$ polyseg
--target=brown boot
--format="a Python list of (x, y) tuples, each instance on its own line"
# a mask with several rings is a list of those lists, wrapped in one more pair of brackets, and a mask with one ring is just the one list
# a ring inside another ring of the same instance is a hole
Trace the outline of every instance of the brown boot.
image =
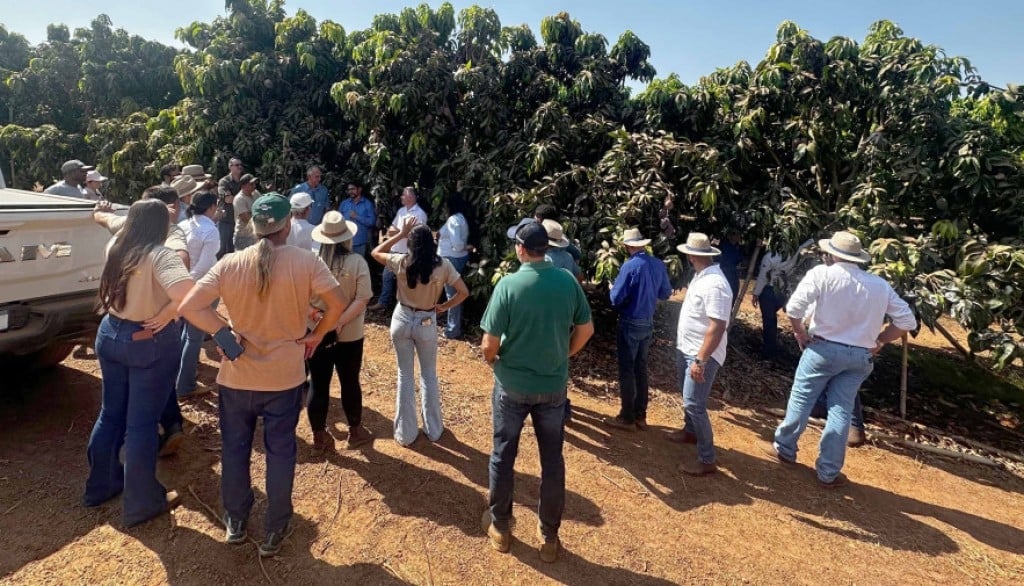
[(541, 544), (539, 548), (539, 554), (542, 561), (546, 563), (552, 563), (557, 561), (560, 548), (560, 541), (557, 537), (552, 540), (545, 539), (539, 525), (538, 527), (538, 536), (541, 540)]
[(636, 429), (639, 431), (646, 431), (650, 428), (645, 418), (638, 417), (635, 422)]
[(679, 465), (679, 471), (685, 474), (693, 476), (704, 476), (713, 474), (717, 472), (717, 466), (714, 464), (710, 464), (698, 461), (694, 462), (685, 462)]
[(346, 449), (354, 449), (372, 442), (375, 439), (373, 433), (361, 425), (359, 425), (354, 427), (350, 428), (346, 444)]
[(818, 482), (820, 486), (827, 489), (831, 489), (838, 488), (844, 486), (848, 483), (848, 479), (844, 475), (840, 473), (831, 481), (827, 482), (822, 480), (818, 477)]
[(859, 447), (866, 443), (866, 434), (864, 429), (851, 426), (849, 430), (847, 442), (848, 447)]
[(697, 439), (696, 434), (692, 432), (684, 430), (678, 430), (668, 433), (667, 438), (670, 442), (682, 444), (697, 444)]
[(326, 451), (335, 451), (335, 438), (326, 430), (313, 431), (313, 446), (315, 450), (323, 452)]
[(791, 460), (784, 457), (776, 450), (773, 442), (765, 441), (761, 440), (761, 441), (756, 442), (757, 449), (771, 459), (776, 462), (787, 464), (791, 464), (795, 462), (795, 460)]
[(635, 423), (627, 421), (620, 416), (616, 416), (614, 417), (607, 417), (603, 420), (605, 424), (611, 427), (627, 431), (636, 431), (637, 427)]

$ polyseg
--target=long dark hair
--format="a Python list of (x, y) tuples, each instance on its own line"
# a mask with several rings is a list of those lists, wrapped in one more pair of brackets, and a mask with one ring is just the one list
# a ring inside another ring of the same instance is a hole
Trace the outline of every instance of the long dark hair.
[(319, 255), (324, 262), (333, 272), (337, 269), (343, 268), (348, 255), (352, 254), (351, 245), (351, 239), (342, 243), (326, 244), (321, 244)]
[(205, 214), (209, 208), (217, 204), (218, 197), (215, 193), (208, 191), (200, 191), (194, 195), (186, 211), (187, 218)]
[(99, 287), (97, 308), (104, 312), (111, 310), (121, 311), (125, 306), (128, 282), (134, 271), (153, 248), (163, 243), (167, 238), (169, 227), (167, 205), (160, 201), (151, 199), (137, 201), (131, 205), (127, 217), (126, 223), (109, 252), (102, 274)]
[(448, 215), (453, 216), (461, 213), (465, 219), (468, 227), (468, 234), (467, 243), (475, 247), (479, 246), (479, 228), (473, 208), (464, 198), (460, 192), (454, 192), (448, 195), (445, 203)]
[(418, 282), (426, 285), (429, 281), (434, 269), (443, 262), (437, 254), (433, 234), (428, 226), (420, 224), (413, 228), (408, 237), (408, 246), (409, 252), (406, 270), (407, 283), (409, 288), (415, 288)]

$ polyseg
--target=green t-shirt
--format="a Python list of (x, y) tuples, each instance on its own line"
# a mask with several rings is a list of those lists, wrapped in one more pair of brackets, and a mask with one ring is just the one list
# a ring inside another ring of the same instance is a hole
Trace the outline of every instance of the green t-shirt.
[(590, 309), (582, 287), (569, 272), (555, 267), (548, 261), (524, 263), (517, 272), (503, 278), (495, 288), (481, 322), (482, 329), (489, 334), (500, 338), (501, 342), (494, 368), (495, 377), (506, 390), (521, 394), (547, 394), (565, 390), (568, 380), (568, 357), (570, 330), (573, 325), (581, 325), (591, 321)]

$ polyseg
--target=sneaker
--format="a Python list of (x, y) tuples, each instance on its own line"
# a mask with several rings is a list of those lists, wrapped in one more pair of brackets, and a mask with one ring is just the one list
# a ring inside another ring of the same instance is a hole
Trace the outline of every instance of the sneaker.
[(685, 430), (678, 430), (669, 433), (667, 438), (670, 442), (682, 444), (696, 444), (697, 440), (696, 433)]
[(539, 525), (538, 527), (538, 536), (542, 542), (539, 548), (539, 554), (542, 561), (546, 563), (552, 563), (557, 561), (560, 548), (560, 541), (557, 537), (551, 540), (546, 539), (543, 535)]
[(841, 472), (833, 480), (829, 481), (824, 481), (819, 476), (818, 482), (821, 487), (828, 489), (833, 489), (838, 488), (844, 486), (848, 483), (848, 479)]
[(317, 430), (313, 432), (313, 446), (315, 450), (323, 452), (326, 451), (335, 451), (335, 438), (326, 430)]
[(775, 447), (773, 442), (763, 441), (764, 440), (756, 442), (756, 448), (771, 459), (777, 462), (787, 464), (791, 464), (795, 463), (795, 460), (786, 458), (779, 453)]
[(864, 429), (851, 426), (849, 430), (847, 442), (848, 447), (858, 447), (864, 445), (866, 442), (866, 434)]
[(694, 462), (685, 462), (679, 465), (678, 470), (685, 474), (693, 476), (705, 476), (713, 474), (717, 472), (717, 466), (714, 464), (710, 464), (698, 461)]
[(638, 417), (635, 421), (635, 425), (637, 430), (642, 431), (648, 431), (649, 427), (645, 417)]
[(160, 440), (159, 457), (166, 457), (175, 454), (179, 449), (185, 438), (182, 429), (174, 429), (166, 434), (160, 436)]
[(635, 432), (637, 429), (636, 423), (627, 421), (619, 415), (614, 417), (606, 417), (603, 422), (610, 427), (627, 431)]
[(346, 449), (355, 449), (370, 443), (375, 439), (374, 434), (362, 425), (359, 425), (354, 427), (350, 428), (346, 444)]
[(225, 542), (229, 544), (239, 544), (244, 543), (247, 539), (247, 520), (235, 520), (225, 513), (223, 520), (226, 530)]
[(259, 555), (262, 557), (271, 557), (276, 555), (281, 551), (286, 534), (286, 530), (279, 532), (272, 532), (267, 534), (264, 541), (259, 547)]

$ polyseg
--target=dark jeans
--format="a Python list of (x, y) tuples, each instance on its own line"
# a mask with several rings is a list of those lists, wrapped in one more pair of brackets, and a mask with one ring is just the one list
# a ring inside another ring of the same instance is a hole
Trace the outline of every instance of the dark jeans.
[(324, 338), (308, 362), (312, 395), (310, 399), (307, 413), (311, 428), (315, 431), (325, 430), (329, 401), (329, 389), (332, 376), (332, 369), (336, 371), (340, 382), (342, 405), (349, 428), (357, 427), (361, 424), (362, 406), (362, 392), (359, 378), (362, 360), (364, 339), (347, 342), (337, 342), (337, 334), (331, 330)]
[(381, 292), (378, 298), (378, 303), (386, 308), (390, 308), (396, 294), (397, 284), (397, 275), (389, 269), (385, 268), (382, 275), (382, 281)]
[(649, 400), (648, 367), (649, 348), (653, 337), (653, 326), (651, 319), (630, 319), (619, 317), (617, 331), (617, 353), (621, 406), (620, 417), (626, 421), (633, 422), (638, 419), (646, 419), (647, 408)]
[(263, 435), (266, 458), (266, 485), (267, 507), (264, 525), (266, 533), (282, 532), (286, 529), (293, 514), (292, 493), (296, 463), (296, 427), (303, 404), (304, 384), (292, 389), (280, 391), (250, 391), (233, 389), (220, 385), (219, 390), (219, 411), (222, 442), (222, 498), (224, 509), (233, 520), (247, 520), (254, 502), (250, 470), (253, 440), (258, 417), (263, 417)]
[[(160, 424), (165, 438), (171, 433), (175, 431), (181, 431), (183, 427), (183, 418), (178, 401), (176, 390), (175, 391), (177, 377), (169, 381), (170, 391), (167, 402), (160, 417)], [(179, 344), (174, 359), (180, 364), (181, 355), (183, 350), (182, 338), (179, 334)], [(188, 323), (183, 319), (179, 319), (176, 324), (180, 331), (184, 332), (185, 326)]]
[(221, 246), (216, 256), (217, 260), (221, 258), (226, 254), (235, 252), (234, 241), (234, 235), (235, 223), (233, 220), (229, 222), (218, 222), (217, 226), (220, 238)]
[[(120, 319), (108, 314), (103, 319), (98, 330), (95, 347), (102, 374), (102, 390), (101, 409), (92, 431), (87, 450), (90, 469), (83, 499), (85, 506), (98, 505), (123, 492), (123, 523), (127, 526), (139, 524), (167, 510), (166, 489), (156, 478), (158, 443), (157, 425), (169, 395), (173, 397), (172, 382), (177, 365), (175, 354), (179, 346), (180, 332), (177, 323), (169, 325), (149, 339), (134, 341), (131, 335), (143, 329), (140, 323)], [(125, 448), (124, 465), (120, 463), (118, 457), (122, 444)]]
[[(865, 427), (863, 416), (863, 407), (860, 398), (859, 391), (855, 396), (854, 404), (851, 414), (851, 426), (864, 431)], [(811, 416), (823, 419), (827, 417), (828, 411), (827, 396), (823, 392), (818, 399), (811, 412)]]
[(507, 392), (496, 379), (492, 396), (493, 448), (489, 463), (489, 506), (493, 524), (501, 531), (508, 531), (512, 513), (514, 485), (514, 466), (517, 455), (521, 433), (527, 415), (531, 416), (539, 450), (541, 465), (541, 481), (538, 511), (542, 534), (548, 542), (557, 538), (565, 501), (565, 470), (563, 454), (566, 391), (536, 395)]
[[(447, 311), (445, 322), (445, 330), (444, 334), (446, 338), (454, 339), (462, 337), (462, 316), (463, 304), (460, 304)], [(468, 262), (469, 255), (459, 257), (446, 257), (460, 275)], [(445, 285), (446, 300), (451, 300), (456, 294), (455, 286)]]
[(762, 318), (762, 357), (767, 358), (772, 358), (779, 352), (778, 333), (778, 323), (777, 312), (784, 307), (781, 301), (771, 285), (764, 288), (758, 297), (759, 307)]

